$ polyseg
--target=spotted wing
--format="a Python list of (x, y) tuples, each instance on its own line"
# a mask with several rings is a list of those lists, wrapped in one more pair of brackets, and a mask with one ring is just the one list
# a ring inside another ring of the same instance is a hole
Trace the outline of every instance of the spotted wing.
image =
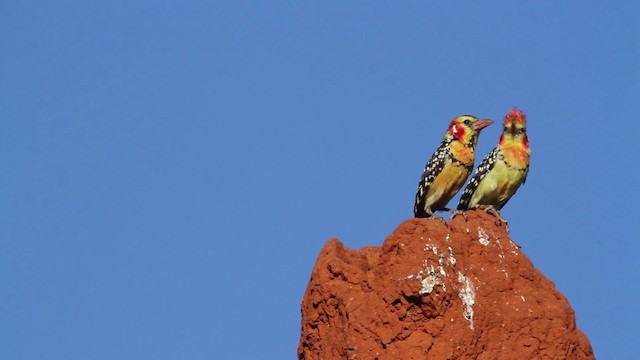
[(449, 155), (449, 142), (443, 141), (433, 154), (427, 163), (418, 186), (415, 198), (414, 209), (414, 217), (426, 217), (431, 216), (425, 210), (427, 195), (432, 184), (437, 175), (442, 171)]
[(498, 146), (488, 154), (484, 158), (478, 167), (475, 171), (469, 182), (465, 188), (462, 194), (459, 202), (457, 208), (459, 210), (467, 210), (472, 197), (474, 193), (478, 188), (482, 179), (491, 171), (496, 163), (496, 161), (500, 155)]

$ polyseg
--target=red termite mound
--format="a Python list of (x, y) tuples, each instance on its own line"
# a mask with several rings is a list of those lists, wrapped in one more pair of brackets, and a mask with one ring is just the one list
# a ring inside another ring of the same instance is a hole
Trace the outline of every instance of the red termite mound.
[(499, 224), (495, 217), (482, 211), (467, 211), (467, 219), (459, 215), (446, 224), (434, 219), (413, 219), (405, 221), (385, 240), (382, 247), (366, 247), (357, 251), (346, 248), (336, 239), (329, 240), (318, 258), (302, 302), (302, 328), (298, 351), (300, 359), (594, 359), (589, 341), (576, 326), (574, 313), (566, 298), (556, 290), (554, 284), (540, 273), (509, 237), (503, 224)]

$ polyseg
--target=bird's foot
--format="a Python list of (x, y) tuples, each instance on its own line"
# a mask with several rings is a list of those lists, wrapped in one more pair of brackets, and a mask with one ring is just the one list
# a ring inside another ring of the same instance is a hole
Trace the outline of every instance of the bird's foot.
[(465, 211), (461, 210), (453, 209), (448, 210), (450, 211), (452, 215), (452, 219), (459, 215), (462, 215), (465, 221), (468, 221), (468, 219), (466, 215)]
[(500, 215), (500, 213), (494, 206), (490, 205), (481, 205), (476, 208), (481, 209), (483, 209), (482, 210), (493, 215), (498, 218), (500, 225), (504, 224), (506, 228), (507, 233), (509, 233), (509, 228), (508, 221)]
[(433, 214), (431, 214), (431, 218), (436, 219), (440, 221), (446, 226), (447, 226), (447, 223), (445, 219), (441, 216)]
[(442, 216), (434, 214), (433, 212), (429, 212), (429, 217), (433, 219), (440, 220), (446, 227), (447, 223), (447, 222)]

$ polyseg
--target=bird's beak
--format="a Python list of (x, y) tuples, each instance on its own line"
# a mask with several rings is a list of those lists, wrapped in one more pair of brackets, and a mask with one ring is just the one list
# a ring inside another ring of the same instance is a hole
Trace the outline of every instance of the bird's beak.
[(488, 119), (484, 119), (476, 122), (472, 125), (472, 128), (477, 131), (478, 131), (492, 124), (493, 122), (492, 120)]

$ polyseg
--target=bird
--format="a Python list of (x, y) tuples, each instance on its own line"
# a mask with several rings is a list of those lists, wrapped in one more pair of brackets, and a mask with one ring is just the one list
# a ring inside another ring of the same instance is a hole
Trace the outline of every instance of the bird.
[(530, 153), (529, 140), (526, 131), (526, 116), (521, 110), (514, 108), (504, 117), (504, 128), (497, 145), (490, 153), (486, 155), (476, 170), (463, 191), (457, 207), (458, 212), (476, 208), (481, 208), (488, 212), (493, 212), (502, 222), (507, 223), (498, 213), (526, 180), (529, 171)]
[(414, 214), (415, 218), (435, 217), (434, 212), (438, 210), (447, 210), (446, 205), (462, 187), (473, 169), (475, 157), (475, 149), (480, 131), (494, 122), (489, 119), (481, 119), (468, 115), (457, 116), (452, 120), (440, 144), (427, 163), (421, 177), (416, 193), (414, 207)]

